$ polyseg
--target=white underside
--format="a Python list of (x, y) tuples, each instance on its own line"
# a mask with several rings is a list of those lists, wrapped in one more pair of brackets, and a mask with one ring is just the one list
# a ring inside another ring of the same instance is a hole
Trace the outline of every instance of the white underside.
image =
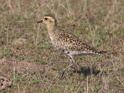
[(98, 53), (84, 51), (65, 51), (65, 53), (67, 53), (69, 55), (80, 55), (83, 54), (81, 55), (85, 54), (83, 55), (88, 54), (96, 54)]

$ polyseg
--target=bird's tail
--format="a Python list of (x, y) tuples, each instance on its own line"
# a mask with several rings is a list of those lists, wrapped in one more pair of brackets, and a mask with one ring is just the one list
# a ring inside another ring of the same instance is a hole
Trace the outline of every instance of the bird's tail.
[(100, 51), (96, 52), (96, 54), (101, 55), (117, 55), (117, 52), (113, 52), (105, 51)]
[(99, 51), (95, 53), (98, 54), (100, 55), (103, 54), (107, 54), (107, 51)]

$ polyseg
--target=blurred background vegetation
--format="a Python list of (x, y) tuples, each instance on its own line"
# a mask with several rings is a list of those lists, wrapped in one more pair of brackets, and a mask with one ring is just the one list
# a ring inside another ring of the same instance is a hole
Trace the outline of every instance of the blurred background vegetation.
[[(0, 0), (0, 69), (0, 73), (10, 77), (13, 82), (12, 87), (3, 91), (2, 93), (123, 93), (124, 89), (124, 0)], [(57, 18), (58, 26), (68, 32), (70, 32), (77, 36), (81, 39), (86, 42), (90, 45), (101, 50), (105, 50), (111, 52), (117, 52), (117, 55), (113, 56), (95, 56), (97, 57), (85, 56), (77, 57), (76, 60), (79, 64), (85, 67), (91, 67), (95, 66), (101, 73), (105, 71), (106, 75), (93, 75), (85, 76), (84, 74), (78, 75), (70, 75), (65, 78), (61, 80), (57, 78), (55, 78), (58, 73), (58, 71), (65, 67), (68, 63), (68, 59), (63, 55), (58, 55), (58, 53), (54, 51), (53, 47), (52, 47), (45, 27), (36, 23), (42, 16), (48, 14), (53, 14)]]

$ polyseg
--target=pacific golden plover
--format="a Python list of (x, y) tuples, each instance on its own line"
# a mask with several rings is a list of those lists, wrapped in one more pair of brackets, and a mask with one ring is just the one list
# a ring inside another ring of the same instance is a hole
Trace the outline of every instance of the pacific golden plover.
[(74, 58), (72, 58), (76, 55), (91, 55), (98, 54), (102, 54), (101, 50), (100, 52), (99, 52), (93, 48), (89, 46), (85, 43), (83, 42), (77, 37), (69, 33), (65, 32), (61, 30), (59, 30), (58, 26), (57, 28), (57, 23), (55, 18), (51, 16), (44, 16), (41, 20), (36, 23), (44, 23), (46, 25), (48, 32), (49, 36), (54, 47), (59, 50), (63, 51), (63, 53), (64, 53), (70, 58), (71, 64), (71, 65), (75, 65), (76, 64)]

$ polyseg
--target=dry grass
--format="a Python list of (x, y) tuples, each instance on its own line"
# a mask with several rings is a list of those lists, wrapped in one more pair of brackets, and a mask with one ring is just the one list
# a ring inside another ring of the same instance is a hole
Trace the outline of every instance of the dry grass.
[[(6, 88), (5, 90), (0, 91), (2, 93), (123, 93), (124, 89), (124, 28), (124, 0), (0, 0), (0, 60), (0, 74), (9, 77), (13, 83), (10, 88)], [(80, 72), (76, 73), (69, 73), (71, 72), (66, 73), (66, 78), (62, 79), (57, 78), (58, 72), (63, 68), (68, 65), (68, 59), (63, 55), (59, 56), (59, 52), (54, 52), (54, 50), (50, 44), (46, 29), (43, 25), (36, 24), (36, 21), (40, 19), (44, 14), (54, 14), (58, 21), (60, 27), (74, 34), (86, 42), (101, 50), (106, 50), (110, 52), (117, 52), (117, 55), (101, 56), (81, 56), (76, 58), (76, 60), (82, 67)]]

